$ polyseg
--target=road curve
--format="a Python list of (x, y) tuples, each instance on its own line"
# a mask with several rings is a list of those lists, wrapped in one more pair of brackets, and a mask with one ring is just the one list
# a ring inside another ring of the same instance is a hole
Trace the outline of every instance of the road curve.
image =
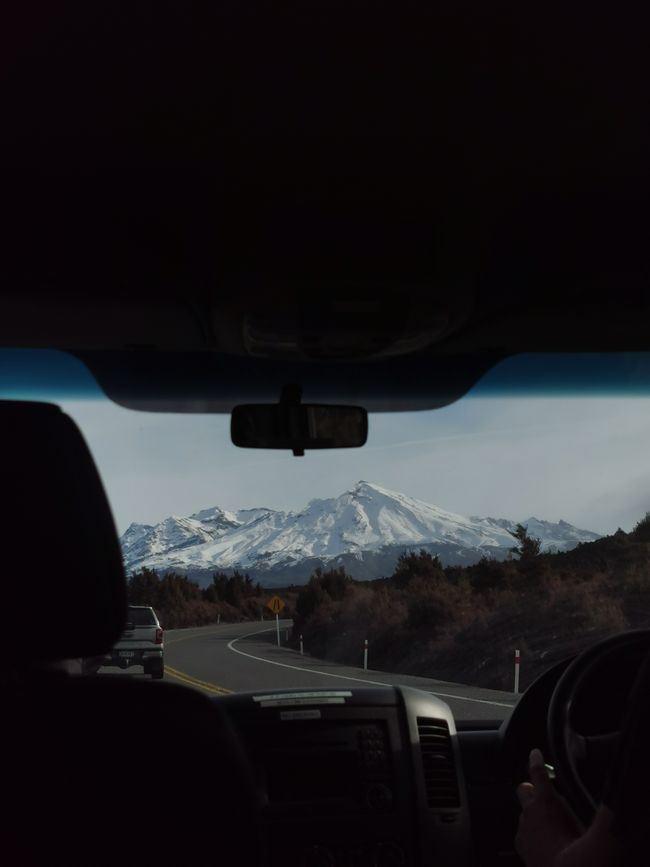
[(290, 621), (280, 621), (283, 646), (277, 647), (274, 624), (252, 622), (215, 625), (191, 629), (169, 630), (165, 636), (166, 679), (193, 687), (212, 695), (226, 694), (232, 691), (304, 688), (351, 688), (355, 686), (403, 684), (427, 690), (441, 697), (450, 705), (456, 719), (504, 719), (517, 701), (513, 694), (432, 679), (346, 666), (305, 655), (284, 646)]

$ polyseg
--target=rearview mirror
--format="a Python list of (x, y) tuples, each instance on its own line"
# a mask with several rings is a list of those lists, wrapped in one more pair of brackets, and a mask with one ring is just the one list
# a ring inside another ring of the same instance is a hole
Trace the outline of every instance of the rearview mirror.
[(306, 449), (324, 449), (358, 447), (363, 446), (367, 440), (368, 424), (366, 409), (354, 406), (320, 405), (279, 403), (280, 404), (243, 405), (234, 407), (231, 418), (231, 440), (237, 446), (246, 448), (289, 449), (297, 456), (303, 456)]

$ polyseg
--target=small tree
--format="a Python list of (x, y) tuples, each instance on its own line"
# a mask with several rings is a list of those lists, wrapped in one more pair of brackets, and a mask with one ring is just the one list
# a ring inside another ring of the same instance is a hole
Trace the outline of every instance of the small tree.
[(646, 512), (645, 516), (637, 523), (633, 531), (633, 534), (636, 540), (641, 541), (650, 541), (650, 512)]
[(319, 574), (319, 580), (323, 588), (333, 600), (339, 601), (343, 599), (352, 583), (352, 578), (346, 573), (344, 567), (337, 568), (333, 568)]
[(300, 592), (297, 598), (295, 607), (296, 617), (299, 622), (306, 621), (325, 601), (331, 601), (331, 598), (324, 588), (318, 576), (312, 575), (308, 583)]
[(136, 605), (150, 605), (157, 609), (159, 604), (160, 588), (160, 580), (158, 575), (154, 570), (144, 568), (132, 574), (127, 583), (127, 594), (129, 604)]
[(404, 551), (399, 557), (391, 580), (396, 587), (404, 587), (415, 578), (421, 578), (426, 580), (445, 579), (445, 573), (437, 555), (433, 555), (424, 549), (420, 549), (419, 553)]
[(521, 561), (529, 561), (540, 555), (541, 543), (541, 539), (528, 535), (528, 529), (523, 524), (517, 524), (516, 529), (510, 533), (519, 543), (519, 544), (509, 549), (511, 553), (517, 555)]
[(480, 593), (484, 593), (505, 585), (506, 581), (506, 568), (505, 564), (499, 561), (483, 556), (477, 563), (469, 566), (466, 571), (469, 575), (470, 584), (473, 590)]

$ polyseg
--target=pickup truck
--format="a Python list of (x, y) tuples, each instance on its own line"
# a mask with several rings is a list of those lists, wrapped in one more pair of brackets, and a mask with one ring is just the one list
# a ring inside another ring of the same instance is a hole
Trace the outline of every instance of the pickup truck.
[(87, 675), (96, 672), (99, 667), (111, 666), (125, 669), (132, 666), (142, 666), (145, 674), (149, 675), (154, 679), (162, 679), (164, 675), (164, 654), (163, 631), (154, 609), (149, 606), (129, 606), (126, 627), (119, 640), (106, 655), (90, 660), (85, 660), (84, 671)]

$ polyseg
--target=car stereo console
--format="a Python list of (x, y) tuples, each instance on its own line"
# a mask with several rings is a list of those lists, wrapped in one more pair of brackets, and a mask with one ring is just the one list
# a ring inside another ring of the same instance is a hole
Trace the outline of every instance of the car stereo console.
[(428, 693), (399, 687), (344, 690), (306, 690), (242, 693), (218, 699), (241, 733), (254, 764), (263, 806), (270, 867), (397, 867), (441, 863), (470, 864), (469, 833), (467, 807), (451, 712), (446, 704)]

